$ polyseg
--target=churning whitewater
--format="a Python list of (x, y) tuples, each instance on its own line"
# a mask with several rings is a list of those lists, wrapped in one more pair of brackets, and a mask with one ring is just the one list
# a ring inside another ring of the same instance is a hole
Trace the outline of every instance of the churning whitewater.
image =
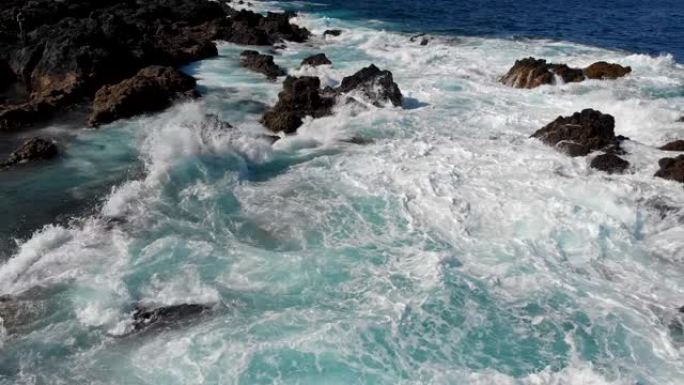
[[(103, 142), (112, 149), (135, 147), (143, 169), (105, 195), (96, 212), (64, 224), (47, 226), (19, 242), (11, 258), (0, 266), (0, 294), (30, 298), (29, 321), (10, 333), (3, 327), (0, 378), (1, 384), (292, 384), (677, 385), (684, 381), (684, 334), (676, 327), (684, 299), (684, 196), (681, 184), (652, 177), (663, 154), (657, 147), (677, 137), (684, 104), (684, 67), (669, 56), (655, 57), (555, 41), (436, 36), (427, 48), (379, 22), (354, 22), (303, 13), (295, 21), (317, 35), (307, 44), (289, 43), (274, 59), (292, 75), (319, 75), (323, 85), (337, 86), (342, 78), (372, 63), (391, 71), (405, 98), (403, 107), (361, 109), (339, 105), (332, 116), (306, 121), (297, 133), (271, 144), (258, 120), (265, 107), (274, 105), (282, 85), (240, 67), (241, 46), (219, 44), (220, 56), (183, 69), (197, 78), (203, 99), (179, 104), (166, 112), (77, 134), (82, 141)], [(552, 120), (590, 107), (615, 116), (615, 133), (631, 138), (623, 144), (632, 169), (624, 175), (610, 175), (589, 168), (590, 158), (571, 158), (528, 136)], [(515, 60), (529, 55), (580, 67), (602, 60), (632, 66), (632, 73), (623, 79), (548, 86), (522, 91), (497, 82)], [(202, 304), (212, 309), (177, 327), (137, 332), (131, 320), (135, 304), (163, 305)], [(334, 65), (299, 68), (304, 57), (324, 51)], [(342, 35), (321, 37), (330, 28), (342, 29)], [(211, 115), (233, 124), (232, 130), (221, 127)], [(277, 4), (255, 4), (260, 11)], [(354, 145), (354, 137), (371, 143)]]

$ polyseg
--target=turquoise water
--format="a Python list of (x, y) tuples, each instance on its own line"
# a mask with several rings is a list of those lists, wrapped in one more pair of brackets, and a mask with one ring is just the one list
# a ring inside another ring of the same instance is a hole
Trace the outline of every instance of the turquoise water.
[[(180, 104), (163, 113), (76, 134), (68, 142), (67, 158), (14, 181), (35, 186), (50, 182), (56, 192), (75, 194), (103, 177), (107, 187), (87, 188), (81, 196), (97, 196), (90, 212), (72, 214), (72, 221), (48, 225), (21, 240), (0, 269), (0, 293), (20, 296), (33, 305), (23, 325), (5, 330), (0, 358), (0, 384), (448, 384), (659, 385), (682, 384), (682, 347), (670, 325), (684, 294), (681, 209), (663, 218), (657, 208), (662, 203), (679, 209), (684, 205), (682, 185), (652, 178), (662, 153), (654, 147), (680, 135), (682, 126), (674, 122), (684, 108), (684, 68), (668, 56), (655, 57), (556, 41), (440, 36), (423, 48), (388, 24), (305, 13), (297, 20), (319, 36), (327, 28), (343, 28), (343, 36), (290, 45), (274, 59), (293, 75), (315, 74), (330, 86), (371, 62), (392, 71), (406, 98), (405, 107), (354, 111), (342, 106), (330, 117), (305, 122), (298, 134), (271, 144), (260, 137), (259, 114), (276, 100), (281, 85), (238, 67), (238, 53), (245, 48), (222, 43), (219, 57), (187, 67), (206, 95), (199, 101)], [(551, 119), (591, 106), (616, 116), (617, 134), (629, 136), (626, 159), (634, 165), (629, 174), (610, 176), (588, 169), (588, 159), (567, 157), (527, 137)], [(504, 87), (495, 81), (517, 58), (532, 55), (580, 66), (603, 59), (633, 66), (633, 75), (614, 82), (593, 81), (521, 91)], [(128, 335), (132, 310), (137, 302), (156, 306), (198, 302), (215, 306), (210, 314), (177, 327)], [(303, 56), (325, 51), (334, 66), (298, 69)], [(205, 116), (215, 113), (236, 128), (222, 129)], [(374, 141), (360, 147), (343, 141), (357, 135)]]

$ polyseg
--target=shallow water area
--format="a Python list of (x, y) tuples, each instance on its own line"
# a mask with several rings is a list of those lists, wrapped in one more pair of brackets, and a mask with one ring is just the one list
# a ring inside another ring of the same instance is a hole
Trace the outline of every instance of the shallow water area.
[[(439, 35), (426, 48), (389, 24), (331, 17), (311, 11), (296, 18), (316, 36), (308, 44), (291, 44), (276, 52), (275, 61), (293, 75), (317, 75), (330, 86), (370, 63), (392, 72), (405, 97), (404, 107), (361, 110), (338, 106), (333, 116), (306, 121), (297, 134), (270, 144), (258, 120), (265, 108), (274, 104), (282, 85), (239, 67), (239, 52), (246, 48), (220, 43), (220, 56), (184, 68), (198, 79), (202, 100), (178, 104), (164, 113), (113, 124), (72, 143), (84, 147), (64, 164), (97, 164), (92, 173), (138, 162), (142, 170), (115, 184), (93, 210), (72, 223), (48, 225), (20, 243), (10, 259), (0, 266), (0, 295), (22, 295), (41, 303), (40, 316), (29, 317), (28, 327), (4, 334), (0, 362), (0, 384), (42, 384), (429, 384), (678, 385), (684, 371), (683, 346), (671, 326), (684, 297), (684, 190), (680, 184), (653, 178), (658, 159), (666, 155), (655, 147), (682, 135), (683, 124), (675, 122), (684, 109), (684, 67), (669, 56), (649, 56), (553, 40), (508, 39)], [(625, 146), (631, 167), (626, 175), (608, 175), (588, 168), (591, 158), (570, 158), (528, 137), (554, 118), (591, 107), (616, 117), (616, 133), (631, 137)], [(519, 57), (535, 56), (580, 67), (602, 59), (632, 66), (632, 75), (615, 81), (594, 81), (521, 90), (504, 87), (496, 81)], [(135, 303), (166, 306), (194, 302), (216, 306), (208, 316), (178, 327), (127, 335)], [(299, 69), (303, 57), (324, 51), (334, 65)], [(47, 168), (35, 177), (44, 181), (63, 171)], [(331, 27), (344, 30), (340, 37), (320, 37)], [(215, 114), (234, 128), (221, 127), (206, 114)], [(363, 146), (344, 141), (356, 137), (372, 140)], [(270, 9), (283, 4), (255, 3), (257, 9)]]

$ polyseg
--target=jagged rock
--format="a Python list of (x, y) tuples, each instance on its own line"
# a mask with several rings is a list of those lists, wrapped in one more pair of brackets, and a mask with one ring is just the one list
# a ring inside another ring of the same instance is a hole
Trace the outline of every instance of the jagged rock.
[(30, 299), (15, 297), (3, 294), (0, 298), (0, 328), (5, 330), (7, 334), (14, 334), (27, 329), (38, 318), (45, 315), (46, 311), (46, 305), (44, 300), (38, 299)]
[(578, 82), (584, 81), (586, 78), (595, 79), (614, 79), (623, 76), (632, 71), (630, 67), (623, 67), (617, 64), (612, 64), (604, 62), (597, 62), (584, 69), (573, 68), (563, 64), (559, 64), (547, 63), (546, 60), (530, 57), (525, 59), (517, 60), (512, 68), (499, 80), (504, 84), (512, 87), (521, 88), (533, 88), (547, 84), (555, 84), (557, 76), (565, 83)]
[(591, 109), (586, 109), (567, 117), (559, 117), (551, 123), (534, 133), (532, 137), (537, 138), (549, 145), (554, 146), (572, 156), (581, 156), (586, 155), (592, 151), (600, 149), (615, 143), (617, 139), (614, 134), (614, 118), (610, 115)]
[(659, 160), (659, 165), (660, 169), (656, 172), (655, 176), (658, 177), (683, 183), (684, 183), (684, 154), (678, 156), (674, 158), (663, 158)]
[(290, 23), (290, 19), (297, 15), (292, 12), (275, 13), (269, 12), (266, 16), (247, 10), (240, 10), (232, 15), (230, 22), (230, 26), (218, 37), (237, 44), (250, 45), (271, 45), (283, 40), (297, 42), (305, 42), (310, 36), (310, 32), (306, 29)]
[(669, 151), (684, 151), (684, 140), (676, 140), (674, 141), (666, 144), (659, 148), (660, 150)]
[(250, 50), (246, 50), (241, 53), (240, 60), (242, 66), (256, 72), (261, 73), (272, 79), (286, 75), (286, 72), (282, 68), (275, 64), (273, 56), (260, 54), (256, 51)]
[(306, 41), (310, 32), (290, 23), (294, 13), (288, 12), (262, 15), (249, 11), (237, 11), (220, 2), (204, 0), (148, 0), (144, 1), (88, 0), (55, 1), (51, 0), (7, 0), (0, 11), (0, 90), (16, 80), (24, 91), (21, 99), (0, 97), (0, 130), (15, 130), (35, 124), (74, 104), (90, 100), (102, 86), (119, 82), (130, 77), (143, 68), (151, 65), (176, 66), (218, 55), (214, 40), (227, 40), (235, 43), (268, 45), (281, 40)]
[(332, 63), (323, 52), (319, 54), (313, 55), (304, 59), (301, 63), (302, 66), (307, 65), (315, 67), (315, 66), (326, 65), (331, 65)]
[(140, 306), (136, 307), (132, 319), (133, 331), (140, 331), (152, 327), (159, 327), (172, 326), (187, 319), (199, 316), (211, 310), (211, 306), (199, 304), (182, 304), (169, 306), (153, 308), (149, 308)]
[(108, 123), (118, 119), (134, 116), (141, 113), (158, 111), (169, 107), (173, 100), (179, 97), (195, 97), (195, 79), (178, 71), (171, 67), (151, 66), (141, 70), (134, 76), (119, 83), (102, 87), (96, 94), (89, 122), (92, 126)]
[(329, 115), (334, 104), (341, 95), (345, 95), (347, 100), (352, 100), (353, 93), (358, 92), (375, 105), (381, 107), (389, 101), (396, 106), (400, 106), (402, 101), (402, 95), (390, 72), (379, 70), (376, 66), (372, 65), (351, 76), (343, 78), (341, 86), (335, 89), (328, 87), (324, 90), (320, 90), (320, 79), (316, 77), (296, 77), (288, 76), (285, 80), (277, 104), (263, 115), (261, 122), (270, 130), (276, 132), (294, 133), (303, 123), (303, 118), (307, 116), (317, 118)]
[(342, 34), (342, 30), (336, 29), (331, 29), (333, 30), (328, 30), (324, 31), (323, 36), (325, 37), (329, 36), (333, 36), (336, 37), (341, 35)]
[(11, 153), (7, 160), (0, 164), (0, 166), (5, 167), (36, 160), (44, 160), (53, 158), (57, 156), (59, 152), (57, 146), (53, 141), (38, 137), (34, 137), (24, 142), (18, 149)]
[(353, 91), (357, 91), (363, 94), (372, 103), (377, 106), (383, 106), (387, 101), (391, 102), (393, 106), (401, 106), (403, 97), (397, 84), (394, 82), (392, 72), (385, 70), (381, 70), (372, 64), (368, 67), (364, 68), (351, 76), (343, 78), (340, 87), (336, 89), (336, 93), (349, 93)]
[(591, 162), (590, 167), (606, 172), (610, 174), (617, 173), (621, 173), (625, 171), (629, 166), (629, 162), (625, 160), (614, 154), (609, 153), (605, 154), (602, 154), (594, 158)]
[(616, 79), (625, 76), (631, 72), (631, 67), (628, 66), (624, 67), (618, 64), (604, 62), (603, 60), (598, 62), (594, 63), (584, 69), (584, 73), (587, 78), (592, 79)]
[(530, 57), (525, 59), (517, 60), (512, 68), (500, 80), (503, 84), (517, 88), (534, 88), (546, 84), (554, 84), (556, 75), (562, 78), (564, 82), (577, 82), (585, 80), (581, 70), (571, 68), (566, 65), (554, 64), (547, 63), (546, 60)]
[(425, 46), (429, 44), (429, 38), (425, 35), (427, 34), (422, 33), (422, 34), (415, 35), (410, 38), (410, 42), (414, 42), (418, 41), (419, 38), (420, 40), (420, 44), (421, 46)]
[(296, 77), (288, 76), (283, 83), (283, 90), (279, 94), (279, 99), (276, 105), (262, 116), (262, 123), (269, 129), (274, 132), (294, 133), (298, 127), (302, 125), (302, 118), (309, 116), (316, 118), (331, 114), (331, 109), (334, 103), (334, 99), (330, 97), (322, 96), (320, 90), (320, 79), (316, 77)]

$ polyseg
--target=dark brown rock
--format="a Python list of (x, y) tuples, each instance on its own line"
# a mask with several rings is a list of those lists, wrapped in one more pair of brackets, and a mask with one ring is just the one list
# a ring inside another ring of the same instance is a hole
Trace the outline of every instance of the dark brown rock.
[(16, 150), (10, 154), (7, 160), (0, 164), (2, 167), (6, 167), (31, 161), (52, 159), (57, 156), (59, 152), (57, 146), (53, 141), (38, 137), (35, 137), (27, 140)]
[(606, 154), (602, 154), (594, 158), (591, 162), (590, 167), (606, 172), (610, 174), (617, 173), (622, 173), (630, 166), (629, 162), (625, 160), (614, 154), (608, 153)]
[(401, 106), (403, 97), (397, 84), (394, 82), (392, 72), (385, 70), (381, 70), (372, 64), (370, 66), (363, 69), (351, 76), (343, 78), (340, 87), (335, 91), (338, 93), (348, 93), (352, 91), (359, 91), (376, 106), (383, 106), (387, 101), (391, 102), (393, 106)]
[(500, 80), (502, 83), (512, 87), (521, 88), (534, 88), (546, 84), (555, 84), (558, 76), (564, 83), (579, 82), (583, 81), (587, 78), (594, 79), (614, 79), (625, 75), (631, 72), (631, 68), (612, 63), (600, 62), (595, 63), (584, 69), (573, 68), (563, 64), (557, 64), (547, 63), (546, 60), (530, 57), (525, 59), (517, 60), (512, 68)]
[(678, 156), (674, 158), (663, 158), (659, 160), (659, 165), (660, 169), (656, 172), (655, 176), (658, 177), (683, 183), (684, 183), (684, 154)]
[(614, 118), (610, 115), (591, 109), (586, 109), (567, 117), (559, 117), (551, 123), (534, 133), (532, 137), (537, 138), (549, 145), (554, 146), (567, 153), (572, 156), (580, 156), (587, 155), (589, 152), (600, 149), (615, 143), (616, 139), (614, 132)]
[(181, 304), (176, 305), (152, 308), (137, 306), (133, 314), (133, 327), (134, 331), (139, 331), (153, 327), (166, 327), (173, 326), (188, 319), (197, 317), (210, 311), (212, 307), (207, 305), (197, 304)]
[(317, 66), (324, 65), (331, 65), (332, 63), (323, 52), (319, 54), (313, 55), (304, 59), (301, 63), (302, 66), (307, 65), (315, 67)]
[(332, 107), (334, 103), (334, 99), (330, 97), (322, 96), (320, 90), (320, 80), (316, 77), (296, 77), (288, 76), (283, 83), (283, 91), (280, 92), (277, 104), (263, 115), (262, 122), (267, 128), (274, 132), (294, 133), (298, 127), (302, 125), (302, 119), (306, 116), (311, 116), (315, 118), (330, 115)]
[(625, 76), (631, 72), (631, 67), (628, 66), (624, 67), (618, 64), (604, 62), (603, 60), (598, 62), (594, 63), (584, 69), (584, 73), (587, 78), (592, 79), (616, 79)]
[(181, 97), (190, 97), (195, 96), (195, 79), (178, 71), (171, 67), (151, 66), (141, 70), (134, 76), (119, 83), (102, 87), (97, 93), (93, 105), (93, 110), (89, 120), (90, 125), (95, 126), (111, 122), (115, 120), (134, 116), (141, 113), (158, 111), (169, 107), (174, 99)]
[(240, 60), (242, 66), (256, 72), (264, 74), (269, 78), (274, 79), (280, 76), (285, 76), (286, 72), (282, 68), (275, 64), (273, 56), (260, 54), (256, 51), (250, 50), (246, 50), (241, 53)]
[(658, 149), (668, 151), (679, 151), (684, 152), (684, 140), (675, 140), (675, 141), (668, 143)]
[(548, 64), (546, 60), (530, 57), (525, 59), (517, 60), (512, 68), (500, 80), (503, 84), (517, 88), (534, 88), (546, 84), (554, 84), (556, 75), (560, 77), (565, 82), (578, 82), (584, 80), (582, 70), (571, 68), (563, 64)]

